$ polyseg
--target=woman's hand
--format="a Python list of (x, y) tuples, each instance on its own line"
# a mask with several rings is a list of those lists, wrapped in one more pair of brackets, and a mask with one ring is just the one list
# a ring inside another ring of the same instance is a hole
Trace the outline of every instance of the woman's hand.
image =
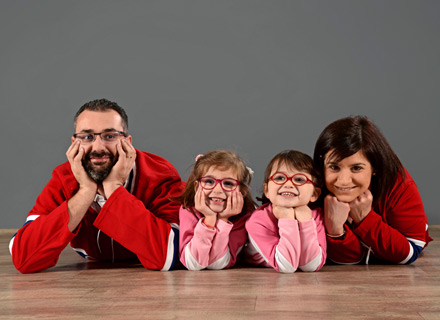
[(347, 203), (341, 202), (333, 195), (330, 194), (325, 197), (324, 202), (324, 223), (328, 234), (333, 235), (339, 235), (344, 233), (344, 225), (349, 217), (350, 209), (350, 205)]
[(355, 224), (360, 224), (370, 212), (372, 209), (372, 204), (373, 198), (372, 194), (369, 189), (365, 191), (365, 192), (355, 199), (349, 203), (350, 208), (350, 212), (349, 214), (350, 216), (353, 220)]

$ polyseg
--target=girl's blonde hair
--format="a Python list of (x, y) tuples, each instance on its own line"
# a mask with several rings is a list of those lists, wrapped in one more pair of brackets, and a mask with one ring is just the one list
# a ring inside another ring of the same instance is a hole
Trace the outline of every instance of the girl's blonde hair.
[(250, 170), (239, 156), (233, 152), (228, 150), (214, 150), (197, 157), (197, 158), (192, 171), (189, 176), (184, 191), (181, 196), (177, 197), (175, 200), (180, 203), (186, 209), (192, 210), (195, 205), (194, 199), (196, 191), (195, 189), (196, 181), (204, 175), (208, 171), (210, 167), (216, 167), (221, 170), (232, 169), (237, 174), (237, 178), (240, 182), (239, 189), (243, 196), (244, 200), (243, 209), (241, 213), (242, 214), (255, 210), (255, 205), (249, 187), (252, 177)]

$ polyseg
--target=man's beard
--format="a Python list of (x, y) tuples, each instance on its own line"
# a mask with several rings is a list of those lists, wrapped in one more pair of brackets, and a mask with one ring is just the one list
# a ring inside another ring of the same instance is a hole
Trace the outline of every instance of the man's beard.
[[(96, 183), (101, 184), (110, 173), (112, 169), (116, 162), (115, 157), (112, 153), (106, 152), (100, 152), (92, 151), (86, 155), (82, 163), (86, 171), (90, 178), (94, 180)], [(99, 165), (93, 164), (90, 159), (90, 157), (102, 157), (105, 156), (109, 157), (110, 162), (105, 164)]]

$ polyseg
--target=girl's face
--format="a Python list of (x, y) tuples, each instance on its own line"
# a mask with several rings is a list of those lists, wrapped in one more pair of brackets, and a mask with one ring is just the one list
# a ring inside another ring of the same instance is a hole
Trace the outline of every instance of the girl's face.
[[(283, 207), (290, 208), (302, 206), (306, 205), (310, 202), (316, 201), (320, 192), (312, 183), (308, 182), (300, 186), (294, 185), (290, 179), (282, 185), (276, 184), (274, 181), (270, 180), (263, 185), (264, 193), (273, 205)], [(275, 173), (279, 172), (284, 174), (288, 177), (291, 177), (296, 174), (304, 174), (308, 179), (312, 180), (312, 177), (309, 173), (297, 170), (293, 167), (289, 167), (284, 164), (278, 167), (278, 163), (274, 163), (270, 176), (272, 177)]]
[[(222, 187), (222, 183), (218, 182), (213, 189), (209, 190), (205, 189), (202, 189), (206, 196), (206, 205), (213, 211), (217, 213), (223, 212), (226, 208), (227, 202), (228, 197), (230, 197), (232, 192), (240, 192), (240, 185), (233, 191), (225, 191)], [(238, 180), (238, 177), (235, 171), (231, 168), (224, 170), (219, 169), (219, 167), (210, 167), (203, 177), (210, 177), (216, 179), (231, 179)], [(196, 185), (196, 191), (199, 186), (199, 182), (197, 180)]]
[(324, 167), (325, 183), (328, 190), (335, 195), (339, 201), (349, 203), (364, 193), (370, 186), (373, 169), (370, 163), (361, 150), (351, 156), (344, 158), (339, 162), (335, 162), (329, 159), (328, 156), (334, 150), (330, 150), (326, 155), (324, 161)]

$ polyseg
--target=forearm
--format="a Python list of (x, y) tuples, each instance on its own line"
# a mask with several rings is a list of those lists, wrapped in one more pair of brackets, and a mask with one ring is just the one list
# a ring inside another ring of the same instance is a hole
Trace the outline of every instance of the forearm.
[(31, 215), (30, 218), (35, 220), (29, 220), (17, 233), (11, 240), (10, 244), (10, 248), (12, 256), (12, 260), (15, 266), (20, 272), (25, 273), (40, 271), (55, 266), (62, 251), (68, 244), (72, 240), (75, 235), (68, 230), (67, 226), (67, 222), (69, 218), (67, 210), (67, 204), (66, 201), (48, 215)]
[(231, 255), (234, 255), (234, 260), (235, 262), (236, 252), (232, 253), (229, 248), (230, 236), (231, 231), (233, 227), (232, 223), (219, 220), (217, 223), (216, 232), (215, 236), (212, 242), (212, 246), (209, 255), (209, 269), (223, 269), (229, 266), (231, 259)]
[[(104, 205), (94, 223), (94, 226), (101, 230), (129, 250), (137, 255), (142, 264), (148, 269), (161, 270), (165, 267), (168, 260), (178, 255), (178, 246), (174, 245), (172, 241), (177, 240), (177, 232), (171, 227), (171, 223), (164, 220), (156, 216), (150, 211), (146, 209), (144, 203), (131, 194), (121, 186), (112, 195)], [(178, 207), (175, 208), (177, 221)]]
[(275, 254), (272, 260), (276, 269), (281, 272), (288, 273), (295, 272), (299, 266), (299, 262), (301, 254), (301, 244), (299, 232), (298, 222), (295, 220), (282, 219), (278, 221), (279, 231), (280, 238), (275, 250)]
[[(422, 249), (425, 243), (412, 238), (411, 240), (415, 246), (412, 246), (408, 239), (398, 230), (392, 227), (383, 221), (380, 216), (373, 211), (371, 211), (361, 224), (354, 228), (353, 231), (359, 238), (363, 242), (372, 249), (376, 257), (395, 263), (406, 263), (411, 259), (415, 260)], [(423, 230), (421, 230), (421, 234), (423, 235)]]
[(361, 262), (366, 252), (366, 248), (362, 245), (357, 236), (350, 229), (346, 224), (345, 229), (345, 234), (342, 238), (337, 239), (327, 236), (327, 254), (330, 260), (336, 263), (341, 264), (356, 264)]
[[(279, 225), (264, 225), (265, 221), (259, 221), (255, 220), (251, 217), (246, 226), (251, 244), (252, 258), (249, 260), (265, 265), (273, 267), (276, 271), (288, 273), (295, 272), (299, 264), (300, 248), (300, 244), (298, 226), (296, 220), (290, 220), (286, 219), (276, 220)], [(263, 258), (265, 263), (258, 257), (257, 253)]]
[(80, 188), (76, 194), (72, 198), (67, 201), (68, 212), (69, 216), (68, 228), (70, 232), (73, 232), (77, 227), (79, 225), (85, 214), (91, 205), (95, 197), (95, 190), (92, 189)]
[[(305, 222), (299, 223), (300, 236), (301, 246), (301, 252), (299, 264), (299, 268), (303, 271), (316, 271), (320, 269), (324, 264), (326, 259), (326, 251), (325, 234), (322, 235), (318, 235), (318, 230), (317, 226), (314, 220), (310, 220)], [(319, 230), (320, 233), (324, 233), (325, 230)], [(320, 242), (320, 236), (324, 239)], [(323, 227), (319, 228), (323, 229)]]

